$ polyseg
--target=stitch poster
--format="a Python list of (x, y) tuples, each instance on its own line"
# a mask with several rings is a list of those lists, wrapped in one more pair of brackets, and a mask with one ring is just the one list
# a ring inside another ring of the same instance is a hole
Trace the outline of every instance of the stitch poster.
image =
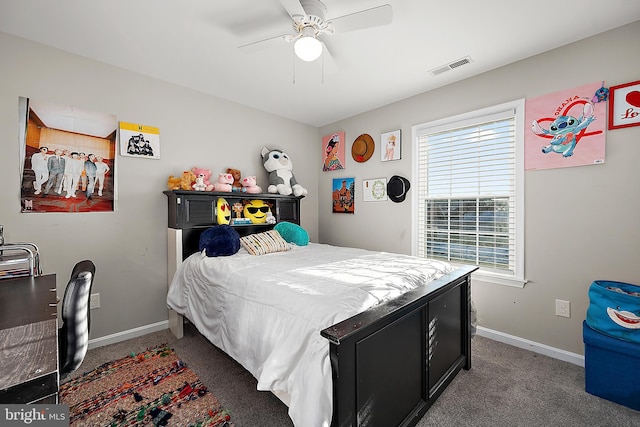
[(606, 103), (595, 95), (597, 90), (603, 86), (602, 81), (535, 98), (527, 99), (525, 105), (525, 170), (535, 170), (602, 164), (605, 160)]

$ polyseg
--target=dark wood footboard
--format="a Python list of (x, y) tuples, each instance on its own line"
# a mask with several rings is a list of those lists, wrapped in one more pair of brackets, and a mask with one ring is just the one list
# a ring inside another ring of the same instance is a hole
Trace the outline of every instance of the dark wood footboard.
[(333, 410), (332, 427), (358, 426), (414, 426), (461, 369), (471, 369), (471, 325), (470, 274), (478, 268), (466, 265), (441, 278), (321, 331), (321, 335), (330, 341), (330, 355), (333, 383)]

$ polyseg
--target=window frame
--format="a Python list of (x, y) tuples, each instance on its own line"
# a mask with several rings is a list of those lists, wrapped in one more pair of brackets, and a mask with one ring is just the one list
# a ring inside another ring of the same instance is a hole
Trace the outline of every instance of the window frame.
[[(514, 115), (515, 135), (515, 185), (514, 189), (515, 203), (515, 266), (513, 274), (501, 273), (486, 270), (481, 267), (473, 274), (473, 278), (481, 281), (522, 288), (525, 284), (524, 246), (525, 226), (524, 199), (525, 178), (524, 169), (524, 143), (525, 99), (516, 100), (445, 118), (435, 120), (412, 126), (412, 157), (413, 167), (412, 171), (414, 186), (418, 188), (420, 179), (418, 136), (433, 132), (437, 128), (448, 127), (452, 129), (467, 126), (474, 122), (482, 122), (488, 117), (508, 111), (512, 111)], [(411, 247), (412, 255), (418, 256), (418, 213), (419, 205), (421, 201), (416, 193), (412, 199), (412, 238)]]

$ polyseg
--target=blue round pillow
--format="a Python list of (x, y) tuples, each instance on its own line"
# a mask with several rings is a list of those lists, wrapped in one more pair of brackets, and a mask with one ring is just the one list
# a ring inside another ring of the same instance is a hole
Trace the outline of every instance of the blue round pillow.
[(304, 246), (308, 245), (309, 241), (309, 236), (307, 232), (300, 226), (294, 223), (283, 221), (275, 225), (274, 228), (283, 238), (286, 242), (294, 244), (298, 246)]
[(220, 225), (211, 227), (201, 233), (199, 240), (199, 249), (201, 253), (204, 249), (207, 257), (229, 256), (237, 253), (240, 248), (240, 237), (237, 231), (228, 225)]

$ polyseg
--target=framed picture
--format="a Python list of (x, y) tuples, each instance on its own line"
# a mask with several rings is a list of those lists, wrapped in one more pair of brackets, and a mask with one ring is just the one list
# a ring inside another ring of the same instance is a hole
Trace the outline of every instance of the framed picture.
[(395, 130), (395, 131), (383, 133), (382, 132), (380, 140), (381, 146), (381, 161), (385, 161), (398, 160), (401, 158), (401, 130)]
[(386, 190), (387, 186), (387, 182), (386, 178), (378, 178), (376, 179), (363, 180), (363, 200), (366, 202), (384, 201), (388, 200), (387, 192)]
[(330, 171), (344, 169), (345, 161), (345, 132), (337, 132), (330, 135), (325, 136), (322, 138), (323, 158), (323, 171)]
[(348, 213), (353, 214), (355, 210), (355, 178), (333, 178), (332, 195), (332, 209), (333, 213)]
[(123, 156), (128, 156), (141, 158), (160, 159), (159, 129), (156, 127), (124, 122), (119, 122), (120, 140), (120, 154)]
[[(525, 100), (525, 122), (532, 125), (525, 127), (524, 142), (524, 162), (525, 170), (542, 170), (591, 165), (605, 164), (607, 115), (605, 103), (594, 103), (590, 101), (602, 86), (602, 81), (591, 83), (565, 89)], [(570, 117), (574, 119), (563, 123), (565, 117)]]
[(640, 125), (640, 81), (637, 81), (610, 87), (609, 94), (610, 99), (608, 128), (609, 130)]
[(20, 165), (22, 177), (20, 191), (21, 213), (57, 213), (114, 212), (117, 197), (116, 188), (117, 120), (116, 116), (108, 113), (86, 110), (73, 106), (56, 104), (20, 96), (19, 100), (20, 146)]

